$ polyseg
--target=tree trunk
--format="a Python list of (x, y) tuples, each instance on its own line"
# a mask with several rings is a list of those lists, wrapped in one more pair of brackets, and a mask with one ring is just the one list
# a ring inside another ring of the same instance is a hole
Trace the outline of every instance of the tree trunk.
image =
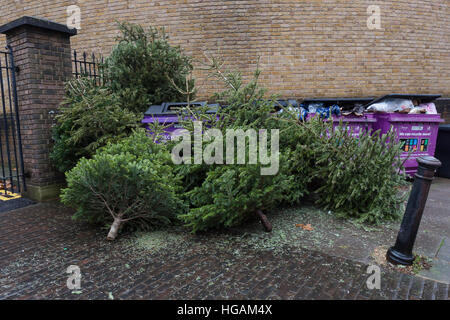
[(122, 219), (120, 218), (115, 218), (113, 223), (111, 226), (109, 233), (108, 232), (107, 240), (112, 241), (116, 238), (120, 227), (122, 223)]
[(256, 210), (256, 214), (260, 220), (262, 224), (263, 225), (266, 232), (271, 232), (272, 230), (272, 226), (268, 219), (267, 218), (265, 214), (260, 210)]

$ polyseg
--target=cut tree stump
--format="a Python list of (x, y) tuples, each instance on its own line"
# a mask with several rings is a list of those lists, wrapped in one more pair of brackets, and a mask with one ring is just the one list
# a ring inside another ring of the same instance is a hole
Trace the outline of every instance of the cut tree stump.
[(271, 232), (272, 230), (272, 226), (269, 220), (268, 220), (266, 215), (260, 210), (256, 210), (256, 214), (260, 220), (266, 232)]

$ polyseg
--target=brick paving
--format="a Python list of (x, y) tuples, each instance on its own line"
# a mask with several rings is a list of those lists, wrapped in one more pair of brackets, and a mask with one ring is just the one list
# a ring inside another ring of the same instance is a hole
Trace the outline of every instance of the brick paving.
[[(69, 210), (56, 203), (44, 203), (0, 214), (0, 299), (107, 299), (111, 296), (115, 299), (364, 299), (448, 299), (449, 285), (405, 274), (383, 269), (381, 275), (381, 289), (369, 290), (366, 285), (366, 265), (342, 258), (323, 254), (315, 251), (286, 246), (279, 250), (255, 249), (247, 247), (244, 240), (231, 245), (223, 244), (212, 235), (200, 236), (182, 235), (187, 241), (166, 242), (170, 244), (161, 248), (136, 246), (136, 235), (124, 234), (113, 244), (105, 240), (105, 232), (82, 223), (71, 221)], [(66, 270), (69, 265), (79, 265), (82, 274), (81, 291), (71, 291), (66, 286), (67, 277)]]

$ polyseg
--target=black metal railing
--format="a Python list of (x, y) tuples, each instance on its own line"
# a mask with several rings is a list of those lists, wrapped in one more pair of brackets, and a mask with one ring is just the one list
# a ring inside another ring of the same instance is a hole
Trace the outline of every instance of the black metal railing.
[(91, 56), (84, 52), (80, 56), (75, 49), (73, 52), (72, 66), (72, 70), (73, 76), (77, 78), (84, 77), (88, 77), (94, 79), (97, 85), (103, 85), (105, 82), (104, 71), (103, 64), (104, 66), (104, 61), (103, 57), (97, 58), (93, 52)]
[(1, 163), (0, 174), (0, 199), (4, 200), (8, 198), (14, 197), (16, 192), (26, 191), (26, 187), (24, 171), (24, 166), (20, 127), (17, 90), (16, 89), (16, 80), (14, 60), (11, 47), (7, 46), (7, 51), (0, 51), (0, 101), (1, 105), (0, 114), (0, 159)]

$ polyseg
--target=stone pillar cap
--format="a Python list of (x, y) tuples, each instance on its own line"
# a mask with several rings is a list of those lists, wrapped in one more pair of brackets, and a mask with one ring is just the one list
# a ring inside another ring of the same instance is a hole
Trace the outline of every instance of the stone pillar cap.
[(24, 16), (20, 18), (6, 24), (0, 26), (0, 34), (7, 34), (12, 30), (25, 25), (32, 26), (44, 29), (65, 33), (69, 35), (69, 37), (77, 34), (77, 29), (70, 29), (65, 25), (53, 22), (45, 19), (27, 16)]

